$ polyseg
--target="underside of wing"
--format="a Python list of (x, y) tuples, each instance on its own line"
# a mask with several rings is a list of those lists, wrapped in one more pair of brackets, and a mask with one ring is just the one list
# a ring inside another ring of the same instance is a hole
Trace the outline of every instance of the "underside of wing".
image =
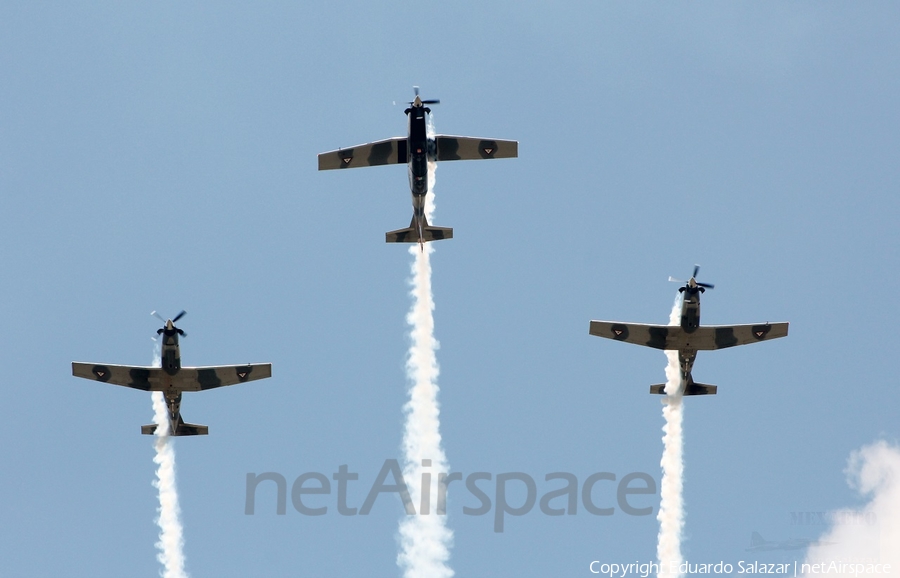
[(645, 346), (657, 349), (675, 349), (674, 345), (682, 331), (679, 326), (670, 326), (604, 321), (590, 321), (590, 334), (611, 339)]
[(396, 137), (390, 139), (358, 145), (353, 147), (318, 154), (318, 170), (324, 170), (339, 169), (392, 164), (404, 164), (408, 162), (407, 137)]
[(703, 350), (712, 350), (753, 343), (786, 336), (788, 331), (788, 323), (769, 323), (750, 325), (720, 326), (702, 326), (689, 333), (684, 331), (681, 326), (666, 326), (600, 321), (590, 321), (590, 333), (593, 335), (659, 349), (674, 350), (680, 349)]
[(183, 367), (176, 376), (177, 386), (184, 391), (199, 391), (237, 384), (271, 377), (272, 373), (270, 363), (251, 364), (228, 366), (194, 367)]
[(503, 158), (516, 158), (518, 154), (518, 141), (490, 139), (471, 137), (444, 135), (436, 135), (437, 161), (460, 160), (473, 160)]
[(785, 322), (778, 323), (769, 323), (727, 326), (702, 326), (697, 328), (692, 337), (695, 342), (703, 346), (694, 348), (710, 350), (749, 344), (787, 336), (789, 323)]
[(141, 367), (73, 362), (73, 376), (134, 388), (145, 391), (163, 391), (170, 387), (183, 391), (199, 391), (271, 377), (271, 364), (250, 364), (230, 366), (184, 367), (172, 375), (157, 367)]
[(73, 376), (128, 387), (145, 391), (151, 391), (160, 387), (163, 372), (161, 368), (116, 365), (72, 362)]

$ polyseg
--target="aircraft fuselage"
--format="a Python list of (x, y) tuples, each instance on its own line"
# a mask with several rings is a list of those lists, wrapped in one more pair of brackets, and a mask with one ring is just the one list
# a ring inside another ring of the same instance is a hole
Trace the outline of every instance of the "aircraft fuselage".
[(409, 108), (405, 111), (408, 117), (408, 139), (407, 143), (408, 157), (408, 169), (414, 214), (413, 220), (418, 232), (421, 246), (424, 235), (424, 227), (427, 226), (425, 216), (425, 199), (428, 192), (428, 166), (429, 156), (434, 154), (435, 147), (434, 142), (429, 140), (427, 133), (427, 116), (430, 112), (429, 108), (423, 105), (420, 98), (416, 95), (416, 99)]
[[(700, 324), (700, 294), (704, 291), (703, 287), (697, 286), (693, 277), (685, 287), (680, 288), (683, 298), (681, 312), (681, 327), (685, 333), (690, 334), (695, 332)], [(696, 349), (679, 349), (679, 359), (682, 381), (682, 389), (693, 384), (691, 373), (696, 354)]]
[[(161, 358), (162, 368), (168, 375), (173, 376), (180, 372), (181, 366), (179, 340), (179, 334), (172, 321), (168, 320), (165, 327), (160, 331), (161, 341)], [(180, 419), (180, 405), (182, 397), (182, 391), (170, 384), (164, 392), (170, 428), (169, 432), (176, 432)]]
[(168, 321), (165, 328), (162, 329), (161, 334), (162, 341), (161, 346), (161, 355), (162, 367), (167, 374), (174, 375), (181, 369), (180, 350), (178, 340), (178, 331), (172, 322)]
[(420, 98), (416, 97), (416, 101), (405, 111), (408, 117), (408, 161), (410, 185), (413, 197), (424, 197), (428, 191), (428, 155), (433, 154), (434, 143), (429, 141), (427, 134), (426, 115), (430, 113), (430, 109), (421, 104)]

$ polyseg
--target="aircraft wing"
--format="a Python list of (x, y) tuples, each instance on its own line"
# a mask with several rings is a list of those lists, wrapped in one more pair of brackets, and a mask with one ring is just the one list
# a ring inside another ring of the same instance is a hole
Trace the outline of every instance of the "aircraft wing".
[(350, 168), (391, 164), (406, 164), (408, 160), (406, 137), (397, 137), (389, 139), (337, 150), (318, 154), (318, 170), (324, 170)]
[(591, 335), (627, 342), (659, 349), (678, 349), (676, 334), (683, 333), (680, 326), (670, 326), (602, 321), (591, 321), (589, 331)]
[(271, 377), (271, 364), (251, 364), (231, 366), (189, 367), (181, 368), (174, 376), (157, 367), (143, 367), (73, 362), (73, 376), (134, 388), (145, 391), (162, 391), (170, 386), (182, 391), (199, 391)]
[(437, 161), (458, 160), (472, 160), (502, 158), (516, 158), (518, 154), (518, 141), (486, 139), (472, 137), (443, 135), (437, 135), (435, 139), (437, 148)]
[(162, 368), (100, 364), (73, 362), (72, 367), (73, 376), (124, 386), (146, 391), (160, 390), (163, 385), (157, 373), (162, 373)]
[(690, 349), (699, 350), (712, 350), (747, 344), (786, 336), (788, 332), (788, 323), (769, 323), (750, 325), (718, 326), (701, 326), (691, 333), (687, 333), (679, 326), (654, 325), (603, 321), (590, 321), (590, 334), (593, 335), (664, 350)]
[(692, 335), (684, 334), (687, 338), (694, 341), (701, 340), (706, 347), (701, 348), (711, 350), (749, 344), (787, 336), (789, 323), (785, 322), (773, 323), (754, 324), (725, 326), (700, 326)]
[(199, 385), (198, 389), (203, 390), (232, 385), (272, 377), (271, 363), (263, 364), (251, 364), (231, 366), (222, 366), (183, 368), (179, 371), (179, 375), (185, 374), (184, 377), (191, 383)]

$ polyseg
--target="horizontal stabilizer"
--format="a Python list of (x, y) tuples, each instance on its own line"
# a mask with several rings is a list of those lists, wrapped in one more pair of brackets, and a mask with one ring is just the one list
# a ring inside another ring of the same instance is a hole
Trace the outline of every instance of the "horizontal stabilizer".
[(204, 425), (186, 423), (182, 421), (178, 426), (174, 435), (179, 436), (208, 435), (208, 426)]
[[(181, 420), (174, 433), (170, 434), (176, 436), (208, 435), (208, 426), (203, 425), (186, 423)], [(150, 424), (141, 426), (141, 433), (145, 435), (154, 435), (157, 428), (157, 424)]]
[[(717, 392), (717, 386), (702, 384), (695, 382), (687, 385), (683, 394), (684, 396), (695, 395), (715, 395)], [(655, 394), (666, 395), (665, 384), (659, 384), (650, 386), (650, 393)]]
[[(389, 232), (386, 233), (386, 243), (416, 243), (420, 241), (418, 231), (415, 227), (410, 227)], [(425, 226), (422, 241), (426, 242), (453, 238), (453, 229), (444, 227)]]

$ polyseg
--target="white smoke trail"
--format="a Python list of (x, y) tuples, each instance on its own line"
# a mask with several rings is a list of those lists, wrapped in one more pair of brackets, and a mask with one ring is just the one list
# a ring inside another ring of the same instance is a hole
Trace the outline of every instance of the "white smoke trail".
[[(683, 414), (681, 372), (678, 351), (665, 351), (668, 361), (666, 368), (666, 397), (662, 400), (665, 423), (663, 439), (664, 449), (661, 461), (662, 473), (660, 506), (657, 518), (660, 524), (657, 548), (657, 556), (660, 567), (659, 576), (674, 574), (679, 576), (677, 569), (682, 563), (681, 544), (682, 531), (684, 524), (683, 491), (683, 447), (682, 426)], [(680, 325), (682, 296), (679, 292), (670, 314), (669, 325)]]
[[(404, 477), (409, 487), (410, 497), (417, 513), (403, 519), (399, 525), (400, 549), (397, 560), (407, 578), (422, 577), (450, 578), (455, 574), (448, 564), (453, 535), (446, 525), (446, 515), (437, 513), (435, 505), (439, 494), (438, 474), (448, 472), (449, 468), (441, 443), (437, 380), (439, 371), (435, 352), (439, 345), (434, 336), (434, 304), (431, 285), (430, 255), (433, 251), (431, 243), (426, 243), (422, 251), (417, 244), (410, 247), (410, 252), (414, 257), (412, 268), (412, 305), (406, 320), (411, 327), (411, 345), (408, 353), (407, 374), (411, 382), (410, 397), (404, 408), (406, 419), (403, 443), (404, 449)], [(430, 223), (434, 208), (433, 192), (426, 199), (425, 213)], [(435, 165), (429, 162), (429, 190), (433, 191)], [(433, 135), (433, 129), (429, 124), (429, 132)], [(423, 489), (426, 497), (423, 501)]]
[[(825, 567), (829, 576), (852, 576), (875, 575), (878, 569), (881, 576), (900, 577), (900, 494), (900, 447), (880, 441), (852, 452), (846, 472), (849, 485), (858, 491), (861, 496), (870, 500), (859, 509), (845, 509), (830, 513), (833, 525), (817, 544), (810, 546), (805, 559), (806, 564), (823, 564), (815, 574), (822, 575)], [(806, 575), (813, 575), (813, 568), (801, 566), (800, 571)], [(845, 566), (839, 564), (850, 562), (854, 564)], [(880, 564), (875, 569), (871, 564)]]
[[(156, 521), (160, 528), (159, 541), (155, 544), (158, 550), (157, 559), (163, 566), (161, 574), (164, 578), (188, 578), (184, 568), (183, 535), (175, 476), (175, 454), (172, 440), (170, 436), (167, 406), (162, 392), (151, 392), (154, 415), (154, 422), (157, 426), (154, 444), (156, 452), (154, 461), (158, 466), (153, 484), (159, 491), (159, 515)], [(154, 354), (154, 367), (161, 367), (161, 360), (158, 341)]]

